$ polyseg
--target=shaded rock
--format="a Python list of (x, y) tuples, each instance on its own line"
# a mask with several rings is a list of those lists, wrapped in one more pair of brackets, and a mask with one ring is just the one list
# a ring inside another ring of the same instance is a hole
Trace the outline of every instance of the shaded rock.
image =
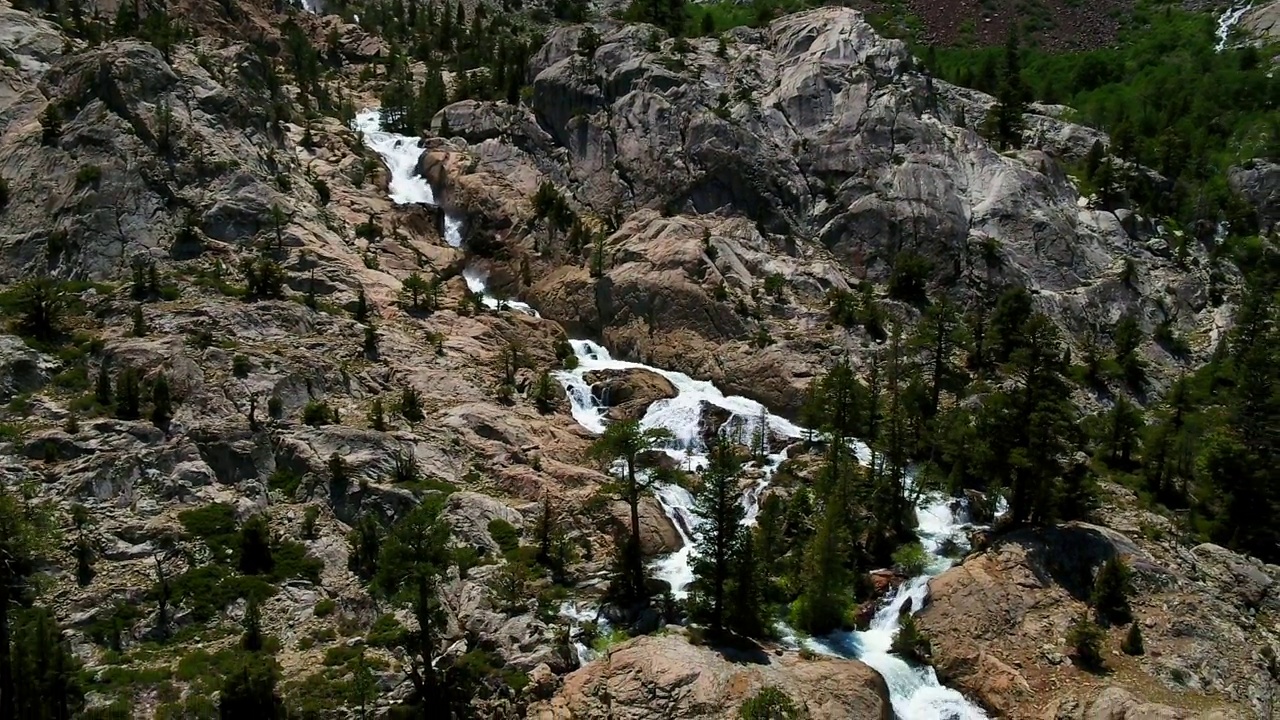
[[(1238, 193), (1256, 209), (1259, 226), (1264, 233), (1270, 230), (1280, 219), (1280, 164), (1266, 160), (1258, 159), (1249, 161), (1243, 165), (1230, 168), (1228, 172), (1228, 182), (1232, 189)], [(1271, 5), (1280, 18), (1280, 3)]]
[(23, 340), (17, 337), (8, 335), (0, 335), (0, 401), (6, 401), (19, 394), (34, 391), (48, 383), (57, 367), (57, 361), (27, 346)]

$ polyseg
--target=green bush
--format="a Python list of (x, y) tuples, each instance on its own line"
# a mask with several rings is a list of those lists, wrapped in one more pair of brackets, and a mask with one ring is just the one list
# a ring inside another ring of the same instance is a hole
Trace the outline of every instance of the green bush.
[(493, 518), (488, 524), (488, 530), (491, 536), (501, 549), (504, 554), (510, 553), (519, 547), (519, 531), (510, 523), (500, 518)]
[(910, 577), (918, 576), (924, 573), (927, 568), (930, 558), (920, 543), (912, 542), (898, 548), (892, 555), (892, 561), (903, 573)]
[(298, 474), (287, 468), (278, 467), (268, 478), (268, 485), (271, 489), (281, 491), (287, 498), (294, 498), (301, 484), (302, 479)]
[(310, 426), (317, 427), (330, 424), (338, 424), (338, 419), (337, 412), (324, 401), (313, 400), (308, 402), (303, 411), (303, 422)]
[(930, 662), (932, 654), (931, 642), (927, 634), (919, 628), (914, 617), (908, 614), (902, 618), (900, 627), (893, 640), (891, 649), (894, 654), (921, 664), (926, 664)]
[(95, 165), (87, 165), (82, 167), (77, 171), (76, 180), (77, 187), (82, 187), (90, 185), (96, 186), (102, 178), (102, 171), (100, 167)]
[(372, 625), (365, 637), (367, 644), (374, 647), (393, 648), (403, 643), (406, 629), (392, 614), (388, 613), (380, 616)]
[(775, 686), (764, 686), (756, 694), (744, 701), (739, 710), (739, 717), (743, 720), (797, 720), (803, 716), (790, 696)]
[(1099, 670), (1103, 668), (1102, 646), (1106, 636), (1103, 630), (1086, 615), (1082, 615), (1073, 624), (1068, 631), (1067, 640), (1072, 656), (1081, 667), (1088, 670)]
[(229, 503), (213, 503), (179, 513), (178, 519), (189, 536), (203, 540), (217, 556), (234, 546), (237, 526), (234, 509)]
[(336, 601), (328, 597), (317, 602), (313, 608), (313, 612), (316, 617), (321, 618), (331, 615), (336, 609)]

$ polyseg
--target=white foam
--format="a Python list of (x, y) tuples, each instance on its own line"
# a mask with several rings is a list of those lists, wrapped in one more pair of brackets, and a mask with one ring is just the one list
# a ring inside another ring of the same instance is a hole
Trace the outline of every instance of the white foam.
[(483, 305), (492, 310), (511, 309), (535, 317), (541, 317), (537, 310), (526, 303), (517, 300), (501, 299), (489, 294), (486, 283), (487, 277), (485, 273), (473, 266), (469, 266), (463, 270), (463, 277), (470, 291), (480, 296)]
[(1232, 31), (1239, 23), (1252, 6), (1252, 0), (1245, 0), (1234, 4), (1219, 17), (1216, 33), (1217, 41), (1215, 45), (1215, 51), (1220, 52), (1225, 50), (1229, 41)]

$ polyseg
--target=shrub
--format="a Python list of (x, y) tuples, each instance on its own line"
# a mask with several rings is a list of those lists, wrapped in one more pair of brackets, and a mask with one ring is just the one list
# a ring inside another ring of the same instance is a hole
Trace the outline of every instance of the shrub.
[(244, 378), (248, 376), (250, 372), (250, 363), (249, 358), (241, 354), (236, 354), (232, 360), (232, 372), (235, 377), (240, 378)]
[(902, 251), (895, 259), (888, 283), (888, 294), (892, 298), (915, 304), (919, 304), (927, 301), (927, 286), (932, 267), (928, 260), (913, 251)]
[(312, 539), (316, 537), (316, 526), (320, 512), (318, 507), (312, 505), (307, 507), (305, 511), (301, 529), (302, 538)]
[(504, 554), (514, 551), (519, 545), (519, 531), (510, 523), (500, 518), (493, 518), (488, 524), (488, 530), (492, 538), (502, 550)]
[(1083, 669), (1096, 670), (1103, 668), (1102, 647), (1105, 636), (1104, 631), (1086, 615), (1081, 615), (1073, 624), (1068, 632), (1067, 641), (1073, 657)]
[(912, 542), (898, 548), (892, 555), (892, 562), (907, 576), (914, 577), (925, 573), (930, 557), (919, 542)]
[(1121, 645), (1122, 651), (1129, 655), (1136, 656), (1145, 654), (1145, 648), (1142, 633), (1138, 622), (1134, 621), (1130, 626), (1125, 638)]
[(310, 426), (317, 427), (330, 424), (336, 424), (338, 421), (337, 412), (326, 403), (328, 402), (312, 400), (308, 402), (303, 411), (303, 422)]
[(298, 488), (300, 487), (302, 478), (296, 473), (286, 468), (279, 467), (268, 477), (268, 487), (274, 490), (278, 490), (287, 497), (292, 498), (296, 495)]
[(930, 661), (932, 652), (930, 639), (918, 626), (913, 615), (907, 614), (902, 618), (900, 627), (893, 640), (891, 648), (893, 653), (922, 664), (926, 664)]
[(313, 612), (316, 617), (321, 618), (331, 615), (336, 609), (336, 601), (328, 597), (317, 602), (313, 608)]
[(404, 626), (398, 621), (394, 615), (388, 613), (380, 616), (372, 625), (365, 638), (368, 646), (390, 648), (402, 644), (406, 630)]
[(268, 401), (268, 416), (274, 420), (280, 420), (283, 416), (283, 400), (277, 395), (273, 395)]
[(420, 422), (426, 417), (423, 409), (421, 395), (416, 389), (411, 386), (407, 386), (403, 390), (398, 409), (401, 416), (410, 422)]
[(754, 696), (744, 701), (739, 711), (739, 717), (743, 720), (798, 720), (802, 715), (791, 697), (777, 687), (771, 686), (764, 686)]
[(82, 167), (77, 171), (76, 180), (77, 187), (96, 186), (102, 178), (102, 171), (100, 167), (95, 165), (87, 165)]

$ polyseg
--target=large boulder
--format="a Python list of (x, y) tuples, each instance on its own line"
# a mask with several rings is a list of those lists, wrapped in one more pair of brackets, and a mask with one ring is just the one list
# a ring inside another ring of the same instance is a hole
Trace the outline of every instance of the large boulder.
[[(1060, 718), (1199, 717), (1185, 714), (1144, 714), (1143, 703), (1157, 699), (1173, 708), (1206, 708), (1202, 693), (1220, 697), (1222, 709), (1239, 706), (1265, 708), (1276, 687), (1264, 659), (1274, 633), (1257, 625), (1249, 614), (1268, 598), (1274, 580), (1267, 566), (1251, 563), (1218, 546), (1201, 546), (1190, 552), (1167, 553), (1100, 526), (1072, 522), (1062, 526), (998, 534), (989, 547), (930, 581), (930, 602), (918, 616), (921, 628), (931, 636), (934, 662), (939, 678), (1002, 716), (1037, 716), (1054, 700), (1061, 707)], [(1089, 602), (1097, 570), (1110, 557), (1120, 557), (1133, 571), (1132, 613), (1141, 626), (1148, 655), (1136, 660), (1112, 651), (1119, 647), (1128, 626), (1107, 627), (1104, 648), (1108, 664), (1126, 671), (1113, 675), (1115, 685), (1135, 694), (1137, 700), (1090, 705), (1095, 677), (1074, 666), (1067, 638), (1073, 621), (1091, 611)], [(1168, 687), (1160, 694), (1151, 693), (1152, 678)]]
[[(658, 501), (651, 497), (644, 497), (639, 504), (639, 519), (641, 550), (646, 557), (674, 552), (683, 547), (683, 540), (679, 532)], [(630, 515), (629, 506), (623, 502), (615, 502), (610, 507), (614, 533), (620, 538), (630, 531)]]
[(678, 394), (676, 388), (665, 378), (651, 371), (640, 369), (593, 371), (585, 375), (584, 379), (592, 385), (592, 393), (601, 404), (609, 408), (606, 415), (610, 420), (640, 420), (651, 405), (658, 400), (675, 398)]
[(793, 654), (778, 656), (744, 653), (693, 646), (678, 634), (639, 637), (610, 650), (606, 656), (567, 676), (561, 691), (551, 701), (534, 706), (528, 715), (533, 718), (588, 720), (647, 720), (651, 718), (679, 718), (683, 720), (725, 720), (738, 717), (740, 705), (765, 686), (774, 686), (788, 694), (814, 720), (890, 720), (894, 717), (885, 680), (875, 671), (856, 660), (830, 659), (804, 660)]
[(0, 334), (0, 401), (6, 401), (18, 394), (34, 391), (46, 384), (51, 378), (51, 374), (57, 367), (57, 361), (29, 347), (18, 337)]
[(1243, 165), (1230, 168), (1228, 175), (1229, 185), (1256, 209), (1260, 230), (1267, 231), (1280, 221), (1280, 164), (1265, 160), (1251, 160)]

